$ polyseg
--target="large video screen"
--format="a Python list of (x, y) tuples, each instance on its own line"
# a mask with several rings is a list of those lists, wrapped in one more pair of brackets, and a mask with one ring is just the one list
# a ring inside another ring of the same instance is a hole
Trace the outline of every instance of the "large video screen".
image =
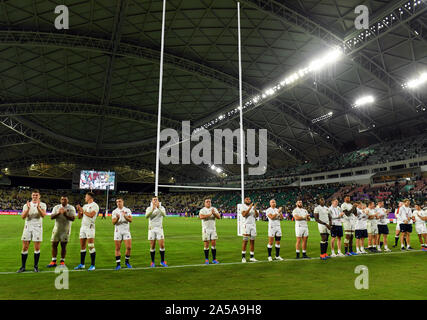
[(79, 182), (80, 189), (104, 190), (106, 190), (108, 185), (109, 190), (114, 190), (115, 186), (115, 172), (107, 171), (82, 170), (80, 173), (80, 184)]

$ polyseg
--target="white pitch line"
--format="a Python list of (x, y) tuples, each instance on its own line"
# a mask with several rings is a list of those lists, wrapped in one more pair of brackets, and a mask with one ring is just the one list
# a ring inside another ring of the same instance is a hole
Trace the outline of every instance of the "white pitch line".
[[(137, 267), (130, 269), (124, 268), (120, 269), (124, 271), (141, 270), (146, 270), (173, 269), (177, 268), (200, 267), (207, 267), (216, 265), (214, 264), (208, 264), (210, 265), (202, 264), (191, 264), (187, 265), (174, 265), (167, 267), (158, 267), (154, 268), (150, 267)], [(402, 254), (414, 252), (422, 252), (422, 250), (412, 250), (408, 251), (390, 252), (385, 252), (374, 254), (369, 253), (365, 255), (357, 255), (363, 257), (383, 255), (396, 254)], [(315, 261), (320, 260), (320, 257), (313, 257), (315, 258), (305, 259), (301, 258), (299, 259), (293, 258), (295, 259), (284, 259), (283, 262), (300, 261)], [(231, 265), (244, 264), (241, 262), (230, 262), (226, 263), (220, 263), (215, 266), (227, 265)], [(248, 262), (247, 264), (269, 263), (268, 260), (261, 260), (257, 262)], [(102, 269), (97, 269), (94, 271), (111, 271), (116, 272), (114, 268)], [(0, 272), (0, 275), (17, 274), (16, 272)], [(77, 270), (71, 269), (70, 272), (84, 272), (88, 269), (82, 270)], [(53, 269), (52, 271), (39, 271), (39, 273), (56, 273)], [(34, 272), (28, 271), (23, 274), (34, 274)], [(271, 262), (279, 263), (280, 261), (275, 260)], [(339, 258), (346, 258), (344, 257), (336, 257)], [(331, 258), (333, 260), (337, 258)]]

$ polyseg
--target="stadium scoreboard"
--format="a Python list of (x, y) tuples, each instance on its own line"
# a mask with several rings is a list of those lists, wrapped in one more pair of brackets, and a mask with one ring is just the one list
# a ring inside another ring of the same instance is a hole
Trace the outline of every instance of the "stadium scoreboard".
[(107, 188), (110, 190), (115, 190), (115, 172), (109, 171), (80, 170), (79, 189), (92, 190), (107, 190)]

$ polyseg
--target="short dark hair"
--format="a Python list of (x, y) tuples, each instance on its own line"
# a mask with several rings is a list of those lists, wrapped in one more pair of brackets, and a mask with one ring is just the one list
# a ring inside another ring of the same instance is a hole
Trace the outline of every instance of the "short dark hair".
[(86, 195), (89, 195), (93, 200), (95, 198), (95, 194), (92, 192), (87, 192)]
[(38, 189), (34, 189), (33, 188), (32, 193), (36, 193), (40, 194), (40, 191)]
[(120, 200), (124, 201), (123, 197), (118, 197), (117, 196), (116, 201), (118, 200)]

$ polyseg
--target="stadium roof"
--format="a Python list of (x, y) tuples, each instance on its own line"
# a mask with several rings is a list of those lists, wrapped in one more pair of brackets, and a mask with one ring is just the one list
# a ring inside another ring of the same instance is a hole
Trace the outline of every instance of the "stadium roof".
[[(137, 0), (105, 1), (62, 1), (70, 10), (70, 30), (55, 30), (55, 1), (3, 0), (0, 4), (0, 126), (1, 141), (0, 168), (26, 168), (35, 163), (53, 164), (63, 162), (91, 168), (104, 168), (123, 165), (150, 171), (154, 169), (159, 75), (162, 1)], [(370, 30), (356, 30), (354, 25), (356, 0), (241, 0), (243, 80), (244, 101), (261, 94), (331, 48), (340, 47), (345, 54), (337, 63), (317, 73), (305, 74), (290, 85), (278, 88), (274, 93), (244, 109), (244, 128), (268, 128), (268, 148), (269, 168), (275, 168), (313, 160), (326, 155), (348, 151), (361, 142), (374, 143), (387, 139), (399, 130), (416, 132), (426, 127), (426, 113), (427, 90), (412, 90), (401, 86), (427, 69), (427, 1), (363, 1), (370, 9)], [(167, 0), (162, 126), (180, 129), (182, 120), (189, 120), (196, 128), (235, 109), (238, 102), (238, 61), (236, 0)], [(207, 167), (170, 166), (160, 171), (164, 178), (208, 174)], [(365, 108), (354, 108), (355, 100), (365, 95), (372, 95), (376, 101)], [(238, 128), (238, 118), (231, 116), (210, 127)], [(229, 173), (240, 172), (232, 166), (223, 168)]]

